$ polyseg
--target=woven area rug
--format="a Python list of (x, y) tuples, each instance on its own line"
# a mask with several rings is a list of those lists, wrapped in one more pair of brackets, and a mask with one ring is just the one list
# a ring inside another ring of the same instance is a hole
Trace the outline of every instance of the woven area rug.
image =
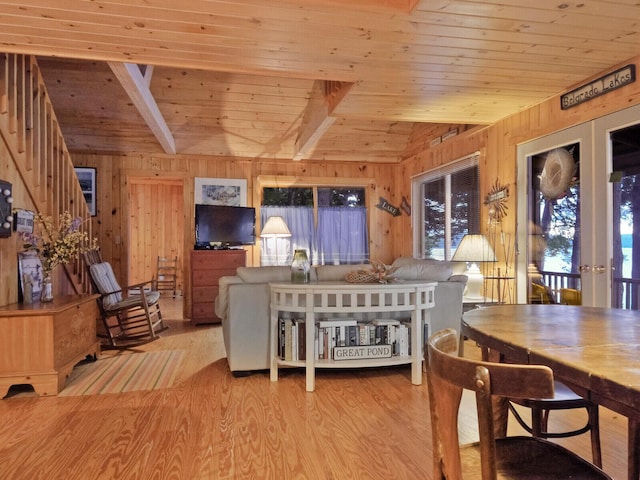
[(159, 351), (125, 354), (98, 360), (94, 362), (77, 366), (59, 396), (72, 396), (93, 395), (134, 391), (163, 389), (172, 386), (178, 372), (184, 352), (180, 350)]

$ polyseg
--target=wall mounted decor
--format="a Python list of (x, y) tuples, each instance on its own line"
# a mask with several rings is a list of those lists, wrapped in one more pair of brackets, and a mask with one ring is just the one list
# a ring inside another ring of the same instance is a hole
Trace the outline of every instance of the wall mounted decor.
[[(24, 251), (18, 253), (19, 281), (20, 288), (19, 291), (20, 295), (19, 302), (32, 303), (40, 298), (44, 273), (41, 261), (36, 251)], [(27, 293), (31, 293), (31, 298), (26, 298)]]
[(401, 209), (409, 216), (411, 216), (411, 206), (408, 200), (405, 196), (402, 196)]
[(15, 217), (14, 228), (16, 232), (29, 234), (33, 233), (34, 229), (34, 221), (35, 213), (32, 211), (22, 209), (18, 209), (15, 213)]
[(194, 190), (194, 204), (237, 206), (246, 206), (247, 198), (247, 183), (246, 179), (199, 178), (196, 176)]
[(500, 223), (503, 218), (507, 215), (508, 206), (507, 205), (507, 200), (509, 196), (509, 190), (508, 186), (500, 184), (498, 178), (494, 184), (494, 185), (486, 196), (483, 203), (488, 206), (488, 211), (489, 221), (492, 222)]
[(0, 180), (0, 238), (7, 238), (11, 236), (13, 219), (13, 210), (12, 184), (8, 182)]
[(78, 167), (75, 170), (77, 177), (91, 216), (96, 216), (97, 212), (96, 201), (96, 168)]
[(379, 209), (385, 211), (395, 217), (400, 215), (400, 208), (389, 203), (385, 198), (381, 197), (379, 197), (379, 203), (374, 206)]

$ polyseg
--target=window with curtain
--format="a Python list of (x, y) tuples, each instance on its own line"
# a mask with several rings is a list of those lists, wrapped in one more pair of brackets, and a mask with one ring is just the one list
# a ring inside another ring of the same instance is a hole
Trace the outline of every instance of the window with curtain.
[(422, 258), (433, 258), (443, 260), (450, 260), (463, 236), (468, 233), (480, 233), (480, 204), (478, 154), (460, 160), (438, 170), (420, 175), (413, 180), (413, 190), (418, 193), (418, 198), (414, 202), (421, 207), (416, 213), (419, 217), (416, 224), (418, 233), (415, 237), (417, 244), (414, 250), (419, 252)]
[(317, 263), (316, 240), (316, 233), (313, 207), (305, 206), (262, 206), (260, 211), (261, 225), (265, 225), (270, 216), (281, 216), (291, 232), (291, 237), (261, 238), (261, 265), (288, 265), (292, 262), (294, 249), (306, 249), (311, 263)]
[(367, 211), (365, 207), (365, 189), (357, 187), (292, 187), (288, 188), (264, 188), (260, 217), (262, 226), (270, 216), (282, 216), (292, 234), (291, 238), (263, 238), (261, 244), (261, 265), (288, 265), (291, 261), (295, 249), (306, 249), (312, 264), (345, 264), (366, 263), (369, 258)]

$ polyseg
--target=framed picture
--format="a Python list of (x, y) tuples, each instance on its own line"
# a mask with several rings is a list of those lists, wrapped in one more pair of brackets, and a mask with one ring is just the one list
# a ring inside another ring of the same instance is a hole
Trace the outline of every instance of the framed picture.
[(33, 233), (34, 229), (34, 222), (35, 212), (28, 210), (20, 209), (15, 212), (15, 231), (24, 233), (29, 234)]
[[(40, 259), (35, 251), (18, 252), (19, 282), (20, 288), (19, 292), (21, 297), (19, 300), (26, 303), (30, 303), (38, 301), (41, 292), (43, 276), (43, 269)], [(25, 298), (25, 294), (28, 289), (27, 287), (27, 283), (31, 283), (32, 298), (30, 302)]]
[(75, 170), (77, 177), (91, 216), (96, 216), (96, 168), (78, 167)]
[(195, 204), (219, 205), (236, 206), (246, 206), (247, 198), (247, 183), (246, 179), (229, 179), (207, 178), (195, 178), (194, 199)]

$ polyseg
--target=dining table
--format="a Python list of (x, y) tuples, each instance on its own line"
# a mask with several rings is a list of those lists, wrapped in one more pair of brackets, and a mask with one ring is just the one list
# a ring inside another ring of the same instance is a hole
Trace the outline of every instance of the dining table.
[(553, 304), (515, 304), (482, 307), (464, 313), (461, 325), (461, 335), (473, 341), (492, 352), (499, 352), (501, 357), (511, 362), (546, 365), (552, 369), (555, 377), (567, 384), (579, 394), (628, 418), (628, 442), (627, 471), (629, 480), (640, 480), (640, 312), (619, 309)]

